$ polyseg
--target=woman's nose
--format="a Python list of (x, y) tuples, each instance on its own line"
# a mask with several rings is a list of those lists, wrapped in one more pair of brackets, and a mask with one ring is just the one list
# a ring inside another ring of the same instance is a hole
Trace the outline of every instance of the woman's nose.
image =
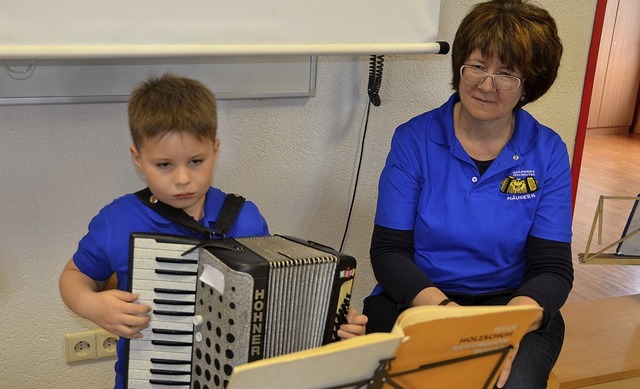
[(479, 88), (486, 91), (494, 91), (498, 89), (495, 86), (494, 79), (491, 75), (487, 75), (483, 81), (479, 84), (478, 85)]

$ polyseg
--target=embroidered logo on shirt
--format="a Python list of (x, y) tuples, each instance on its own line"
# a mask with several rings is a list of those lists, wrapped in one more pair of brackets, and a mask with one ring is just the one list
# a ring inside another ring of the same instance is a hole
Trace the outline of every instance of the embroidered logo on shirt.
[(532, 176), (528, 176), (524, 178), (517, 178), (513, 176), (508, 176), (502, 180), (501, 184), (500, 191), (505, 194), (530, 194), (536, 192), (538, 189), (538, 181)]

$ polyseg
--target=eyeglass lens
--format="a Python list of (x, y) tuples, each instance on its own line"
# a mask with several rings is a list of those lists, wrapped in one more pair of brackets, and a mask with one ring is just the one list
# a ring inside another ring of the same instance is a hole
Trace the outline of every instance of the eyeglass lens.
[(481, 84), (487, 77), (491, 77), (493, 80), (493, 84), (495, 88), (505, 91), (514, 91), (519, 88), (521, 81), (518, 77), (507, 75), (491, 75), (480, 69), (473, 66), (463, 65), (461, 68), (461, 77), (466, 81), (473, 84)]

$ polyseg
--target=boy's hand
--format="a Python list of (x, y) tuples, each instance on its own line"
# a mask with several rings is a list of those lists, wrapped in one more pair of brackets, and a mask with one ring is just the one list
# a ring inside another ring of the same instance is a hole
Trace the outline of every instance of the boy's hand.
[(152, 309), (145, 305), (134, 303), (138, 296), (129, 292), (113, 289), (103, 290), (107, 281), (96, 281), (80, 271), (71, 258), (60, 275), (59, 284), (61, 296), (66, 305), (76, 314), (93, 322), (104, 329), (116, 335), (128, 338), (137, 338), (142, 337), (141, 331), (148, 326), (150, 318), (147, 314)]
[(346, 317), (347, 323), (341, 325), (337, 333), (338, 336), (344, 339), (351, 338), (356, 336), (365, 335), (366, 324), (368, 321), (368, 317), (362, 314), (358, 314), (356, 310), (352, 308), (350, 308)]
[(152, 309), (148, 306), (134, 303), (138, 296), (129, 292), (115, 289), (111, 289), (93, 294), (91, 304), (96, 308), (93, 313), (91, 320), (104, 329), (116, 335), (128, 338), (142, 338), (142, 333), (140, 332), (148, 326), (150, 318), (147, 314)]

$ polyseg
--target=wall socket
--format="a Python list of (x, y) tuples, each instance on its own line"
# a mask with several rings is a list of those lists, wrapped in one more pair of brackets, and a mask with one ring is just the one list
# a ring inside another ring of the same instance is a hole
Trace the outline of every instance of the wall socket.
[(117, 336), (101, 329), (95, 331), (96, 347), (96, 358), (116, 357), (116, 345), (118, 338)]
[(73, 333), (65, 334), (65, 353), (67, 362), (70, 363), (87, 360), (112, 357), (116, 357), (116, 344), (119, 337), (102, 329), (98, 329)]

